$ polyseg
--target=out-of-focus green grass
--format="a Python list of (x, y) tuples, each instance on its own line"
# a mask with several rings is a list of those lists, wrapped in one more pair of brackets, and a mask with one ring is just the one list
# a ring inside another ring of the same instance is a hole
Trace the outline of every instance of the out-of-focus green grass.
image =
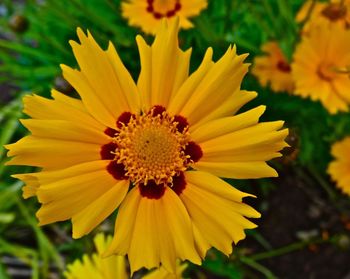
[[(0, 100), (0, 278), (7, 278), (6, 268), (1, 262), (1, 257), (6, 254), (20, 259), (32, 269), (32, 278), (48, 278), (50, 268), (61, 275), (65, 260), (69, 262), (91, 248), (91, 235), (76, 241), (70, 241), (70, 223), (57, 224), (43, 228), (37, 226), (35, 215), (38, 205), (35, 199), (23, 200), (21, 196), (21, 183), (12, 178), (10, 174), (34, 171), (29, 167), (4, 166), (7, 160), (5, 151), (1, 146), (19, 139), (28, 132), (18, 123), (18, 118), (24, 117), (21, 112), (21, 97), (31, 92), (49, 97), (51, 87), (63, 87), (56, 82), (60, 74), (59, 63), (75, 66), (75, 60), (68, 44), (69, 39), (76, 39), (76, 28), (89, 29), (100, 44), (105, 47), (109, 40), (115, 44), (123, 61), (136, 80), (140, 68), (135, 36), (140, 31), (128, 26), (120, 13), (120, 0), (83, 0), (39, 1), (29, 0), (22, 4), (9, 0), (0, 3), (3, 14), (0, 19), (0, 83), (14, 86)], [(237, 44), (239, 54), (250, 52), (249, 63), (255, 55), (260, 54), (260, 44), (273, 39), (280, 43), (286, 55), (291, 59), (294, 47), (298, 40), (299, 27), (294, 20), (295, 15), (303, 0), (270, 0), (254, 1), (222, 0), (209, 1), (209, 8), (198, 17), (193, 19), (196, 28), (179, 33), (182, 49), (193, 47), (193, 52), (191, 68), (195, 68), (200, 62), (207, 47), (213, 46), (216, 59), (224, 53), (229, 44)], [(329, 150), (331, 143), (349, 133), (350, 115), (343, 113), (331, 117), (320, 104), (285, 94), (274, 94), (267, 88), (261, 88), (253, 76), (247, 76), (242, 88), (259, 91), (259, 97), (247, 106), (252, 107), (264, 103), (268, 108), (264, 116), (265, 120), (285, 120), (288, 127), (296, 130), (302, 144), (296, 164), (309, 168), (318, 173), (321, 177), (325, 177), (325, 169), (330, 159)], [(267, 277), (273, 278), (272, 273), (253, 259), (244, 256), (237, 247), (233, 257), (228, 259), (212, 250), (198, 274), (206, 270), (214, 274), (230, 278), (244, 278), (247, 267), (255, 269)], [(22, 33), (12, 30), (9, 25), (10, 19), (17, 15), (29, 22), (29, 29)], [(108, 231), (112, 226), (107, 222), (101, 228)], [(252, 232), (253, 237), (259, 240), (259, 235)], [(151, 41), (152, 36), (146, 36), (147, 41)]]

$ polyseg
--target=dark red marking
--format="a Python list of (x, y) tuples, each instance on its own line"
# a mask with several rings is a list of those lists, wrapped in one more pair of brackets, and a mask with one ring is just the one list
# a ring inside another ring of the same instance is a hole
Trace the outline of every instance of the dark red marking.
[(117, 133), (118, 132), (114, 129), (108, 127), (108, 128), (105, 129), (104, 133), (109, 136), (111, 137), (115, 137)]
[(107, 144), (106, 144), (101, 147), (100, 153), (102, 160), (113, 160), (115, 158), (115, 154), (112, 154), (116, 151), (117, 147), (117, 144), (111, 142)]
[(154, 180), (150, 180), (146, 185), (142, 184), (139, 185), (140, 195), (149, 199), (159, 199), (163, 196), (165, 192), (165, 188), (164, 184), (161, 184), (159, 185), (154, 182)]
[(321, 14), (327, 18), (332, 21), (336, 21), (344, 18), (345, 17), (347, 13), (347, 9), (345, 5), (343, 4), (333, 3), (331, 3), (325, 7), (322, 11)]
[(191, 160), (194, 162), (198, 162), (203, 155), (202, 149), (201, 149), (199, 145), (192, 141), (190, 142), (189, 142), (187, 146), (186, 146), (184, 151), (186, 155), (189, 155)]
[(176, 0), (175, 4), (174, 9), (168, 10), (167, 12), (163, 13), (162, 13), (155, 11), (154, 6), (154, 1), (152, 0), (147, 0), (147, 4), (146, 11), (152, 14), (156, 19), (160, 19), (164, 17), (171, 17), (175, 15), (177, 11), (179, 11), (181, 8), (180, 0)]
[(119, 117), (117, 121), (117, 126), (118, 128), (122, 128), (123, 126), (128, 124), (133, 116), (133, 114), (129, 112), (123, 112)]
[(283, 61), (279, 61), (277, 64), (277, 67), (280, 71), (288, 73), (291, 72), (291, 68), (289, 64)]
[(154, 106), (151, 110), (151, 115), (155, 117), (159, 115), (162, 116), (163, 112), (167, 111), (166, 110), (163, 106), (158, 105)]
[(161, 13), (157, 12), (153, 12), (153, 16), (157, 19), (161, 19), (163, 16)]
[(182, 116), (178, 115), (175, 115), (174, 118), (174, 122), (177, 122), (178, 123), (176, 127), (178, 131), (182, 133), (185, 129), (185, 128), (189, 126), (189, 124), (186, 118)]
[(167, 17), (171, 17), (175, 15), (176, 11), (174, 10), (170, 10), (172, 11), (168, 11), (166, 14)]
[(125, 166), (122, 164), (116, 162), (116, 161), (112, 161), (108, 164), (107, 169), (107, 171), (117, 180), (124, 180), (129, 178), (126, 175)]
[(173, 177), (173, 183), (172, 190), (178, 195), (180, 195), (186, 187), (187, 182), (186, 184), (185, 176), (183, 172), (182, 172), (178, 175)]

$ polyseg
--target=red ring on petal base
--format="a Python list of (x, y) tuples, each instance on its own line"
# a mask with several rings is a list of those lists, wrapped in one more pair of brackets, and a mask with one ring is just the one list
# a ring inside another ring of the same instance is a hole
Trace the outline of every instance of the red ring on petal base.
[(164, 107), (160, 105), (155, 105), (150, 111), (151, 115), (155, 117), (159, 115), (162, 116), (163, 112), (167, 111), (166, 110), (165, 107)]
[(134, 116), (131, 112), (123, 112), (118, 118), (117, 123), (117, 127), (120, 128), (121, 128), (129, 123), (131, 118)]
[(287, 62), (283, 61), (279, 61), (277, 64), (277, 68), (281, 71), (285, 73), (287, 73), (291, 72), (291, 67)]
[(192, 141), (188, 143), (188, 144), (185, 148), (184, 153), (185, 151), (185, 154), (190, 156), (190, 160), (191, 160), (194, 162), (198, 162), (203, 155), (203, 153), (201, 147), (197, 144), (194, 142)]
[(182, 172), (178, 175), (173, 177), (173, 186), (170, 188), (178, 195), (180, 195), (186, 187), (187, 182), (186, 184), (185, 176), (183, 172)]
[(124, 180), (129, 178), (126, 175), (125, 166), (122, 164), (116, 162), (116, 161), (112, 161), (108, 164), (107, 169), (107, 171), (117, 180)]
[(118, 132), (116, 132), (118, 131), (109, 127), (104, 131), (105, 134), (113, 138), (114, 137), (116, 136)]
[(185, 129), (186, 128), (190, 125), (189, 124), (186, 118), (182, 116), (178, 115), (175, 115), (173, 121), (178, 123), (176, 127), (178, 131), (182, 133)]
[(149, 199), (159, 199), (164, 195), (165, 191), (165, 186), (162, 184), (159, 185), (154, 182), (153, 180), (150, 180), (146, 185), (142, 184), (139, 185), (140, 195)]
[(102, 146), (100, 151), (101, 159), (104, 160), (113, 160), (115, 157), (115, 152), (117, 148), (117, 144), (111, 142)]

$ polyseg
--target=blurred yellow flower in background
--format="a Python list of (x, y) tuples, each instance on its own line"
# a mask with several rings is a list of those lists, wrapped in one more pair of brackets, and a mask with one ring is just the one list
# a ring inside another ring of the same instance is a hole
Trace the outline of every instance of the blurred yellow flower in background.
[(177, 262), (176, 268), (176, 272), (174, 273), (170, 273), (163, 267), (161, 267), (152, 271), (148, 274), (142, 277), (144, 279), (179, 279), (183, 278), (182, 274), (187, 267), (187, 264), (182, 264), (179, 262)]
[(348, 107), (350, 102), (350, 80), (349, 76), (350, 64), (350, 30), (346, 30), (338, 25), (322, 23), (311, 30), (308, 36), (303, 37), (296, 49), (292, 66), (292, 72), (296, 87), (295, 94), (305, 97), (310, 97), (313, 101), (320, 100), (324, 107), (332, 114), (341, 111), (348, 111)]
[(103, 258), (102, 255), (104, 251), (110, 243), (113, 237), (109, 236), (105, 236), (101, 233), (94, 237), (94, 242), (97, 252), (90, 256), (85, 254), (81, 260), (76, 260), (71, 264), (68, 265), (65, 273), (64, 274), (65, 278), (70, 279), (126, 279), (130, 278), (127, 272), (127, 264), (126, 260), (124, 256), (112, 256)]
[(207, 0), (146, 0), (124, 0), (121, 5), (122, 10), (122, 14), (128, 21), (129, 25), (141, 28), (144, 32), (148, 33), (155, 34), (159, 27), (163, 18), (167, 18), (172, 21), (177, 17), (179, 17), (180, 23), (180, 28), (187, 29), (193, 27), (193, 23), (188, 18), (199, 15), (201, 11), (207, 7)]
[(276, 92), (287, 92), (291, 93), (294, 88), (294, 84), (291, 73), (291, 68), (287, 59), (280, 48), (277, 42), (267, 42), (262, 47), (262, 51), (266, 54), (261, 56), (256, 56), (253, 63), (253, 67), (251, 73), (256, 76), (262, 86), (270, 85), (271, 89)]
[(336, 143), (332, 146), (331, 153), (335, 159), (335, 160), (330, 163), (328, 168), (328, 172), (339, 188), (344, 194), (350, 195), (350, 137), (347, 137), (342, 140)]
[(32, 134), (7, 147), (9, 156), (15, 156), (8, 164), (31, 165), (44, 168), (41, 172), (15, 176), (28, 184), (24, 188), (24, 197), (36, 195), (42, 206), (37, 214), (41, 225), (72, 219), (74, 238), (78, 238), (90, 232), (113, 212), (120, 205), (116, 221), (114, 238), (105, 255), (118, 254), (128, 256), (132, 273), (142, 267), (150, 268), (162, 266), (168, 271), (176, 273), (176, 259), (187, 260), (199, 264), (209, 248), (214, 247), (228, 255), (232, 252), (232, 242), (236, 243), (245, 237), (244, 230), (257, 227), (245, 217), (258, 218), (261, 214), (242, 202), (242, 198), (250, 195), (237, 190), (218, 177), (245, 179), (278, 176), (277, 172), (265, 162), (280, 155), (279, 151), (287, 145), (284, 140), (289, 131), (283, 128), (283, 121), (259, 123), (259, 119), (266, 108), (262, 106), (237, 114), (241, 107), (258, 95), (239, 88), (249, 66), (243, 62), (247, 55), (236, 55), (236, 47), (229, 47), (225, 54), (216, 62), (212, 61), (213, 50), (209, 48), (197, 70), (189, 75), (191, 50), (183, 51), (178, 47), (178, 21), (164, 22), (151, 47), (140, 35), (137, 39), (141, 60), (141, 72), (136, 85), (122, 63), (111, 42), (106, 52), (102, 50), (90, 34), (86, 35), (78, 28), (80, 43), (70, 42), (81, 70), (62, 65), (64, 78), (80, 93), (81, 100), (71, 98), (53, 90), (53, 100), (35, 96), (25, 96), (24, 101), (24, 111), (34, 119), (21, 120)]
[(321, 2), (309, 0), (310, 1), (306, 1), (299, 11), (296, 17), (296, 21), (300, 23), (306, 20), (302, 29), (302, 35), (308, 35), (312, 29), (316, 28), (320, 24), (326, 24), (324, 23), (333, 24), (337, 24), (344, 28), (348, 28), (350, 25), (350, 0), (333, 0), (329, 2)]

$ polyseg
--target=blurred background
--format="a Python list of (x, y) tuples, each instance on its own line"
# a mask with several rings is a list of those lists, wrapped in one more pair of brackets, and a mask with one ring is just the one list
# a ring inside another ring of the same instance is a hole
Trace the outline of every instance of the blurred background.
[[(254, 230), (247, 231), (247, 238), (239, 243), (229, 258), (215, 250), (210, 250), (202, 266), (189, 265), (184, 274), (186, 278), (320, 278), (350, 279), (350, 197), (329, 172), (329, 163), (336, 159), (331, 154), (332, 145), (350, 135), (350, 113), (345, 110), (330, 113), (326, 105), (318, 101), (300, 97), (296, 92), (295, 81), (291, 76), (296, 49), (308, 32), (312, 32), (312, 18), (321, 17), (333, 22), (342, 21), (347, 33), (348, 1), (258, 0), (208, 0), (208, 7), (192, 18), (194, 28), (180, 31), (180, 44), (182, 49), (193, 48), (191, 64), (192, 71), (198, 66), (207, 47), (213, 46), (215, 59), (219, 58), (230, 44), (236, 44), (238, 53), (250, 53), (246, 61), (252, 64), (250, 72), (245, 78), (241, 88), (259, 92), (258, 97), (246, 106), (244, 110), (263, 104), (268, 106), (262, 120), (284, 120), (290, 131), (288, 140), (290, 147), (283, 150), (284, 156), (271, 162), (280, 174), (280, 178), (243, 181), (228, 180), (237, 188), (256, 195), (258, 199), (246, 199), (248, 203), (262, 213), (262, 218), (256, 221), (259, 227)], [(26, 116), (22, 114), (22, 98), (25, 94), (34, 93), (48, 98), (52, 87), (70, 96), (76, 96), (76, 92), (61, 76), (60, 63), (75, 67), (76, 63), (68, 41), (76, 38), (76, 28), (88, 29), (105, 49), (109, 40), (114, 43), (123, 61), (136, 80), (140, 70), (139, 58), (135, 40), (136, 34), (144, 33), (141, 28), (128, 25), (128, 20), (121, 15), (121, 0), (29, 0), (25, 1), (0, 0), (0, 279), (15, 278), (61, 278), (66, 265), (85, 254), (93, 251), (92, 235), (73, 241), (71, 237), (71, 225), (68, 221), (38, 228), (35, 213), (40, 206), (34, 197), (24, 201), (21, 190), (22, 182), (12, 178), (10, 174), (30, 172), (35, 169), (28, 167), (4, 166), (7, 159), (4, 144), (15, 142), (28, 132), (17, 120)], [(112, 216), (95, 231), (112, 232), (115, 216)], [(153, 35), (144, 34), (148, 42), (152, 41)], [(272, 42), (276, 45), (274, 50), (265, 45)], [(344, 88), (349, 97), (350, 88)], [(350, 158), (350, 150), (344, 155)], [(134, 276), (140, 278), (141, 271)], [(310, 58), (305, 54), (305, 62)]]

